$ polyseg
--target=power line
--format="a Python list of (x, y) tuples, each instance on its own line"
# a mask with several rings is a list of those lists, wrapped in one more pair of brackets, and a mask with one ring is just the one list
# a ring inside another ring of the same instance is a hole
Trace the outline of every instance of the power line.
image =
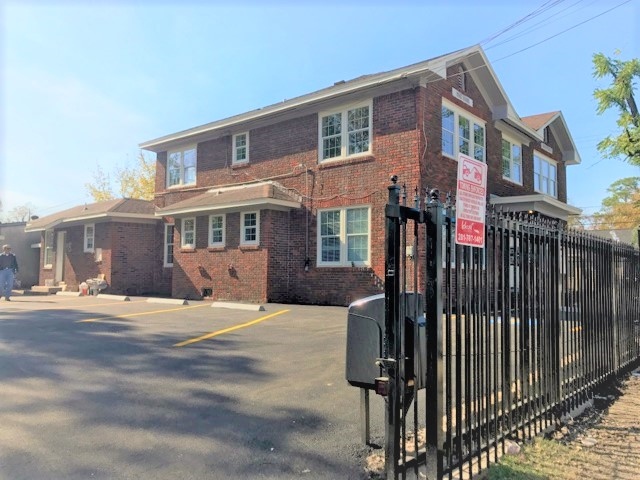
[(530, 49), (547, 41), (565, 33), (601, 16), (626, 4), (631, 2), (633, 0), (627, 0), (607, 10), (585, 20), (568, 28), (557, 33), (542, 40), (522, 49), (500, 58), (494, 61), (494, 63), (505, 59)]

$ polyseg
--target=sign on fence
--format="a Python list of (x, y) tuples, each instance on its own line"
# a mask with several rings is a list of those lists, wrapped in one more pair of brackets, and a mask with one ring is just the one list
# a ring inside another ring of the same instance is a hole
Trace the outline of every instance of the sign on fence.
[(459, 154), (457, 180), (456, 207), (456, 223), (455, 240), (457, 244), (483, 248), (485, 244), (485, 222), (486, 200), (487, 165), (464, 154)]

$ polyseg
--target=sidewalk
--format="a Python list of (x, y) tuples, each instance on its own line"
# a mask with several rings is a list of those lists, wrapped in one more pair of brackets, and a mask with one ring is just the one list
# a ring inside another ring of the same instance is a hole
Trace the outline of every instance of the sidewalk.
[(607, 408), (600, 412), (598, 408), (598, 400), (596, 396), (596, 406), (594, 414), (594, 420), (601, 420), (580, 432), (568, 445), (587, 454), (581, 457), (581, 467), (580, 477), (590, 479), (610, 479), (633, 480), (640, 478), (640, 370), (636, 370), (630, 377), (623, 382), (621, 388), (621, 395)]

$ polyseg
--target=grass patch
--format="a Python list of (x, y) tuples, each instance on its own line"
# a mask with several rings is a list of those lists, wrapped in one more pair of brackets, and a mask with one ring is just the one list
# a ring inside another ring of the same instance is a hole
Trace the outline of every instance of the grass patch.
[(491, 480), (514, 479), (535, 480), (558, 479), (578, 479), (581, 470), (581, 466), (585, 460), (585, 453), (568, 446), (550, 440), (536, 439), (531, 444), (525, 445), (520, 454), (510, 456), (504, 455), (499, 463), (490, 467), (487, 478)]

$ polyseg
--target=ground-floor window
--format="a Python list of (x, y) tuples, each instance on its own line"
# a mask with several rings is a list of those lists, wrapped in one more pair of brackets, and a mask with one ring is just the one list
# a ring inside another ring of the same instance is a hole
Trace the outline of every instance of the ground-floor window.
[(338, 209), (327, 209), (318, 211), (318, 266), (361, 266), (370, 264), (370, 207), (346, 207)]
[(174, 224), (165, 224), (164, 247), (164, 266), (169, 267), (173, 266), (174, 252)]

